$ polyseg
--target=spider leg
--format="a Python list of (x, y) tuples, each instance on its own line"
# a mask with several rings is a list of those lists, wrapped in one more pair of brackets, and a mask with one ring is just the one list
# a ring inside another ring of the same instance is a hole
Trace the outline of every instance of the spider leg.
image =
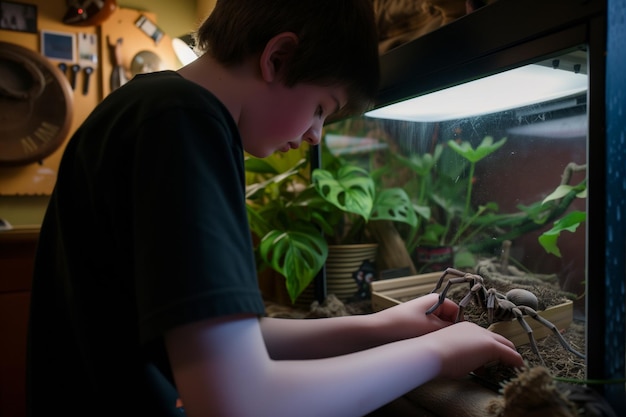
[(464, 311), (468, 304), (475, 298), (477, 298), (477, 292), (483, 289), (482, 284), (478, 283), (472, 286), (470, 290), (463, 298), (458, 304), (459, 308), (456, 320), (455, 322), (463, 321), (464, 317)]
[(537, 356), (540, 360), (543, 366), (546, 366), (543, 358), (539, 352), (535, 339), (533, 335), (533, 330), (524, 319), (522, 312), (519, 307), (512, 308), (512, 312), (515, 316), (518, 322), (526, 332), (528, 336), (531, 348), (531, 349)]
[(468, 282), (472, 282), (473, 279), (470, 274), (465, 274), (453, 269), (448, 268), (442, 277), (442, 279), (449, 270), (458, 272), (462, 274), (462, 276), (454, 278), (450, 278), (447, 282), (443, 290), (439, 295), (438, 301), (430, 308), (426, 312), (427, 315), (433, 313), (438, 307), (442, 305), (451, 286), (455, 284)]
[(486, 297), (486, 307), (488, 314), (488, 323), (492, 323), (494, 319), (494, 313), (496, 305), (496, 294), (495, 290), (491, 289), (487, 291), (486, 292), (487, 296)]
[(467, 274), (463, 272), (453, 268), (447, 268), (440, 277), (435, 287), (431, 292), (431, 293), (435, 293), (442, 285), (445, 278), (448, 274), (453, 275), (457, 277), (463, 277)]
[[(426, 315), (428, 315), (434, 312), (438, 307), (442, 305), (446, 297), (446, 295), (449, 289), (452, 284), (452, 280), (448, 280), (443, 290), (439, 295), (438, 300), (433, 306), (426, 311)], [(434, 293), (436, 289), (438, 289), (440, 285), (440, 283), (438, 283), (437, 287), (430, 293)], [(444, 274), (440, 280), (445, 276), (445, 272)]]
[(529, 307), (525, 306), (520, 306), (520, 310), (524, 312), (529, 316), (543, 325), (550, 330), (556, 335), (559, 342), (565, 349), (582, 359), (585, 359), (585, 355), (572, 348), (570, 344), (565, 340), (555, 325), (546, 319), (540, 316), (536, 311)]

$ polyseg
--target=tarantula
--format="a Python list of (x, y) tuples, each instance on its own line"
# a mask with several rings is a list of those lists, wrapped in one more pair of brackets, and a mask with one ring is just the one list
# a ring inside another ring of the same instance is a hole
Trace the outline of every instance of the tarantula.
[(444, 301), (448, 291), (452, 285), (466, 282), (470, 284), (470, 289), (459, 303), (459, 309), (456, 321), (462, 320), (464, 310), (473, 298), (481, 308), (487, 311), (489, 322), (509, 320), (515, 318), (526, 332), (530, 342), (531, 349), (544, 364), (543, 359), (537, 347), (532, 329), (523, 317), (529, 316), (553, 332), (562, 346), (567, 350), (582, 359), (586, 356), (572, 348), (562, 336), (555, 325), (541, 316), (537, 313), (538, 303), (537, 297), (531, 292), (523, 289), (513, 289), (504, 294), (498, 292), (493, 288), (486, 289), (482, 276), (475, 274), (467, 273), (451, 268), (447, 268), (439, 279), (431, 293), (436, 293), (447, 275), (452, 275), (440, 295), (438, 300), (425, 314), (432, 314)]

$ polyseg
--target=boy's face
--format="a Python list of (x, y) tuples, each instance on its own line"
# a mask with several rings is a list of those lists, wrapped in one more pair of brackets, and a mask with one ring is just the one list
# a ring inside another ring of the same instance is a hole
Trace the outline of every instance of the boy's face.
[(266, 157), (277, 151), (285, 152), (299, 147), (304, 140), (312, 145), (320, 142), (322, 129), (325, 119), (345, 105), (347, 98), (345, 88), (336, 86), (332, 87), (307, 84), (299, 84), (290, 88), (280, 83), (268, 85), (267, 91), (252, 102), (241, 116), (238, 123), (245, 151), (256, 157)]

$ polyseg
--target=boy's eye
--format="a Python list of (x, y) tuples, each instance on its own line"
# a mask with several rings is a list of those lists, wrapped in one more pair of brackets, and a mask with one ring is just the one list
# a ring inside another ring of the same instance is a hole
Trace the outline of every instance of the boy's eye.
[(323, 116), (324, 112), (322, 106), (318, 106), (316, 110), (315, 116), (319, 117)]

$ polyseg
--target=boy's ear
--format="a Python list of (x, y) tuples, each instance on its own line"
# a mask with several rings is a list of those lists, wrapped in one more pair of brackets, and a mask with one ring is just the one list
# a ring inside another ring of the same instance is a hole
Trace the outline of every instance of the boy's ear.
[(298, 39), (297, 35), (291, 32), (284, 32), (275, 36), (268, 41), (260, 57), (260, 65), (261, 75), (264, 81), (269, 82), (274, 82), (282, 78), (285, 65), (291, 58), (298, 44)]

